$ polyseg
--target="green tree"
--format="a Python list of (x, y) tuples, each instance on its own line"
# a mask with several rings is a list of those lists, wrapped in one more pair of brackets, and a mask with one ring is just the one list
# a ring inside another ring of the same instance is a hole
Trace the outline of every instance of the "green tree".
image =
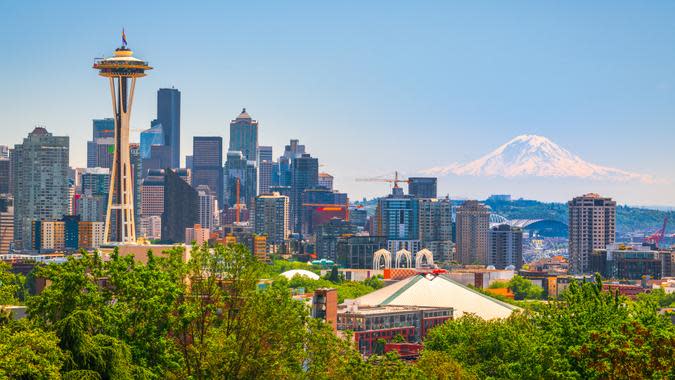
[(61, 379), (60, 371), (65, 356), (58, 346), (58, 339), (55, 334), (36, 328), (24, 323), (25, 324), (6, 324), (0, 325), (0, 379)]
[(531, 299), (541, 299), (544, 292), (543, 288), (533, 284), (531, 281), (524, 278), (516, 274), (508, 283), (508, 288), (514, 293), (514, 297), (516, 300)]

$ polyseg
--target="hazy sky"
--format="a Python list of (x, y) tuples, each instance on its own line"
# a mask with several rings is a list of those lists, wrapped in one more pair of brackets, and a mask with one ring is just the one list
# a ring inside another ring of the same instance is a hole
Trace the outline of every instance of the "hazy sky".
[[(298, 138), (336, 179), (336, 186), (356, 198), (388, 193), (387, 183), (354, 183), (356, 177), (385, 175), (397, 169), (410, 176), (424, 168), (475, 159), (519, 134), (540, 134), (594, 163), (675, 180), (675, 1), (557, 1), (408, 1), (270, 2), (126, 1), (105, 2), (33, 1), (0, 1), (1, 74), (0, 95), (0, 144), (17, 144), (39, 122), (56, 134), (71, 135), (71, 165), (84, 166), (92, 118), (110, 117), (111, 108), (107, 83), (90, 68), (94, 57), (109, 55), (120, 43), (120, 31), (125, 27), (130, 48), (156, 68), (138, 83), (131, 128), (146, 129), (155, 114), (157, 88), (174, 86), (182, 91), (182, 156), (191, 153), (193, 135), (228, 135), (228, 123), (245, 107), (260, 124), (260, 144), (274, 146), (276, 157), (290, 138)], [(439, 193), (476, 198), (499, 192), (547, 200), (564, 200), (579, 193), (598, 190), (622, 203), (675, 205), (675, 185), (600, 184), (577, 181), (488, 181), (453, 176), (441, 180)]]

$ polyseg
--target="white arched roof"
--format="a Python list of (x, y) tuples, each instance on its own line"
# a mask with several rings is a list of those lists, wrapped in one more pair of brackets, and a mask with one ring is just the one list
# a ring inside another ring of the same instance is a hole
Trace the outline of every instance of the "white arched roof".
[(294, 269), (295, 270), (291, 270), (281, 273), (281, 276), (283, 276), (290, 280), (291, 279), (295, 276), (298, 275), (302, 276), (307, 277), (313, 280), (318, 280), (320, 277), (316, 274), (312, 272), (306, 270), (302, 270)]

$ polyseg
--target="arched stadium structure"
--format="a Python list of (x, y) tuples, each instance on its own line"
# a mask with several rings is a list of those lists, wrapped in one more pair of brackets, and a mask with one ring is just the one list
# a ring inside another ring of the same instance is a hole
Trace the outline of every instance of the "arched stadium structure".
[(515, 219), (513, 220), (507, 220), (505, 223), (515, 227), (519, 227), (525, 231), (529, 232), (530, 236), (537, 235), (543, 237), (568, 237), (568, 225), (559, 221), (548, 219)]

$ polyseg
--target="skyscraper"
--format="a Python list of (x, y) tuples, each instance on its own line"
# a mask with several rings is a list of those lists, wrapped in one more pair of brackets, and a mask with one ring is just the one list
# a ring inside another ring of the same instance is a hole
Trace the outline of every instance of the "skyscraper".
[[(245, 203), (250, 210), (256, 195), (256, 172), (255, 161), (248, 161), (240, 151), (231, 151), (227, 153), (227, 160), (225, 166), (226, 195), (225, 196), (228, 206), (232, 206), (238, 202)], [(239, 182), (239, 200), (237, 200), (237, 179)]]
[(513, 266), (517, 270), (521, 268), (523, 263), (523, 242), (523, 231), (518, 227), (512, 227), (507, 224), (501, 224), (490, 229), (488, 241), (489, 245), (487, 261), (486, 265), (492, 265), (497, 269), (504, 269), (509, 266)]
[(76, 200), (76, 207), (77, 213), (82, 221), (95, 222), (105, 222), (106, 212), (110, 182), (110, 171), (106, 168), (86, 168), (82, 173), (80, 179), (80, 193)]
[(153, 120), (149, 129), (145, 130), (140, 133), (140, 155), (141, 159), (147, 159), (151, 158), (151, 147), (154, 145), (165, 145), (163, 126), (157, 120)]
[(114, 138), (114, 118), (105, 118), (103, 119), (92, 119), (92, 132), (93, 140), (100, 138)]
[(263, 195), (255, 197), (254, 214), (254, 230), (256, 234), (262, 235), (266, 235), (268, 244), (276, 245), (283, 244), (289, 235), (290, 231), (289, 206), (289, 201), (288, 197), (276, 193)]
[(174, 88), (160, 88), (157, 93), (157, 122), (161, 124), (164, 135), (164, 144), (170, 147), (169, 152), (171, 168), (180, 168), (180, 128), (181, 95), (180, 91)]
[(191, 227), (198, 223), (199, 217), (199, 199), (197, 191), (193, 188), (182, 178), (172, 170), (166, 170), (164, 176), (164, 210), (161, 223), (162, 227), (161, 240), (168, 243), (176, 243), (184, 241), (186, 228)]
[(316, 253), (319, 258), (331, 260), (335, 262), (337, 261), (337, 244), (340, 237), (353, 236), (357, 231), (357, 227), (351, 223), (342, 219), (334, 218), (316, 228)]
[(392, 194), (378, 200), (375, 217), (377, 222), (376, 236), (384, 236), (387, 240), (388, 250), (395, 252), (401, 249), (405, 249), (415, 254), (420, 249), (419, 232), (419, 216), (418, 203), (416, 199), (408, 195), (404, 195), (402, 188), (395, 186), (392, 190)]
[(270, 192), (270, 188), (273, 184), (274, 170), (274, 163), (268, 160), (259, 162), (258, 171), (258, 183), (259, 187), (258, 192), (260, 194), (265, 194)]
[(418, 198), (419, 220), (419, 237), (423, 248), (427, 248), (433, 253), (435, 261), (440, 261), (447, 260), (452, 258), (452, 205), (450, 199), (422, 198)]
[(258, 122), (252, 119), (251, 117), (244, 108), (235, 120), (232, 120), (230, 124), (230, 138), (228, 151), (238, 151), (242, 152), (244, 158), (249, 161), (257, 161), (258, 157)]
[(9, 158), (0, 157), (0, 194), (6, 194), (10, 193), (10, 166), (11, 162), (10, 162)]
[(31, 229), (33, 221), (42, 220), (56, 220), (68, 212), (69, 201), (68, 197), (69, 137), (54, 136), (42, 127), (36, 127), (21, 144), (15, 146), (13, 153), (14, 177), (13, 181), (14, 207), (14, 230), (17, 247), (27, 249), (31, 248)]
[(437, 177), (410, 177), (408, 185), (409, 187), (409, 194), (417, 198), (437, 198)]
[(196, 187), (199, 198), (199, 225), (212, 231), (218, 225), (219, 219), (218, 207), (219, 203), (215, 194), (207, 185), (200, 185)]
[(115, 139), (112, 137), (101, 137), (87, 142), (87, 167), (91, 168), (98, 167), (109, 168), (111, 170), (114, 156), (115, 144)]
[(114, 57), (101, 59), (96, 61), (93, 68), (99, 71), (100, 76), (108, 78), (112, 97), (115, 133), (114, 134), (114, 151), (111, 172), (111, 187), (106, 215), (105, 236), (106, 242), (135, 243), (136, 237), (133, 189), (134, 180), (130, 160), (129, 127), (135, 84), (137, 79), (146, 76), (145, 71), (153, 69), (147, 63), (134, 57), (132, 51), (126, 47), (126, 39), (123, 37), (123, 46), (115, 50)]
[(457, 256), (456, 260), (465, 265), (476, 264), (480, 264), (484, 265), (487, 263), (488, 243), (488, 237), (490, 208), (474, 200), (466, 200), (456, 211), (456, 222)]
[(291, 191), (291, 217), (293, 230), (297, 232), (301, 232), (301, 215), (302, 193), (307, 189), (318, 187), (318, 168), (319, 166), (317, 158), (312, 158), (310, 154), (302, 154), (302, 156), (295, 158), (292, 162)]
[(314, 234), (316, 228), (328, 222), (335, 217), (342, 220), (348, 220), (348, 212), (349, 202), (347, 194), (336, 191), (332, 191), (322, 187), (306, 189), (301, 195), (301, 207), (300, 209), (301, 229), (296, 231), (306, 235)]
[(5, 254), (9, 253), (10, 247), (14, 239), (14, 200), (9, 194), (0, 194), (0, 254)]
[(323, 173), (319, 173), (318, 181), (318, 185), (325, 188), (329, 190), (333, 190), (333, 183), (334, 177), (328, 173), (322, 172)]
[(92, 119), (92, 140), (87, 142), (87, 167), (91, 168), (100, 167), (111, 168), (112, 166), (115, 140), (114, 139), (114, 118), (107, 118), (103, 119)]
[(591, 255), (594, 249), (603, 249), (615, 242), (616, 202), (610, 198), (606, 198), (594, 193), (590, 193), (575, 198), (568, 202), (569, 218), (569, 243), (570, 271), (575, 274), (586, 273), (589, 268)]
[(259, 146), (258, 149), (258, 162), (267, 161), (273, 162), (273, 150), (272, 146)]
[(223, 153), (222, 138), (214, 136), (210, 137), (196, 136), (193, 138), (192, 179), (192, 185), (196, 188), (201, 185), (206, 185), (216, 195), (219, 204), (223, 204), (224, 196), (223, 188), (224, 184), (223, 175)]

